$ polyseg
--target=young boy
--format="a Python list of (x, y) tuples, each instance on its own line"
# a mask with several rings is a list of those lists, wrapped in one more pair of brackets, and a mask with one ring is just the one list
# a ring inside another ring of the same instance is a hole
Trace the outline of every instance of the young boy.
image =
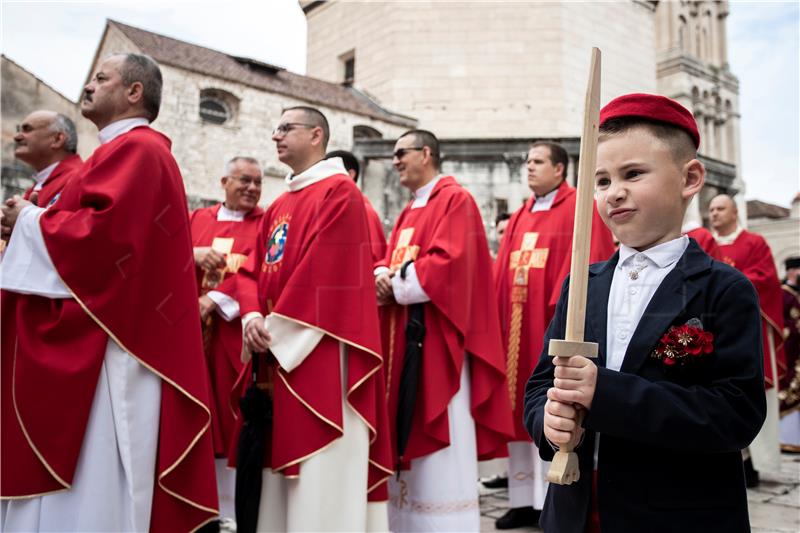
[[(599, 357), (595, 360), (577, 356), (562, 360), (546, 356), (550, 338), (565, 338), (567, 282), (544, 341), (545, 351), (526, 386), (525, 423), (545, 460), (551, 460), (556, 446), (568, 442), (576, 430), (584, 434), (576, 450), (581, 468), (581, 480), (571, 485), (550, 485), (541, 520), (545, 532), (749, 532), (746, 492), (740, 452), (756, 435), (765, 417), (759, 309), (755, 290), (742, 274), (705, 254), (695, 241), (681, 235), (681, 225), (688, 202), (703, 187), (705, 168), (695, 157), (700, 138), (692, 114), (673, 100), (656, 95), (630, 94), (611, 101), (601, 112), (596, 180), (597, 207), (604, 221), (621, 242), (620, 250), (609, 261), (590, 266), (584, 340), (599, 343)], [(576, 409), (587, 410), (582, 429), (575, 426)]]

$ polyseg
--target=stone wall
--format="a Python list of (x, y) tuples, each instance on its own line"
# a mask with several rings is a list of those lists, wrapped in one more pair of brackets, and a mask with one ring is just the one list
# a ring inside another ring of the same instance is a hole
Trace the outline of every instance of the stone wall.
[(603, 102), (630, 91), (654, 91), (656, 87), (654, 45), (653, 8), (648, 2), (582, 2), (578, 3), (510, 2), (349, 2), (333, 0), (308, 11), (308, 75), (340, 83), (343, 75), (343, 57), (355, 54), (355, 85), (374, 95), (388, 108), (419, 118), (420, 125), (445, 138), (569, 137), (580, 135), (591, 46), (598, 46), (606, 53), (603, 68)]

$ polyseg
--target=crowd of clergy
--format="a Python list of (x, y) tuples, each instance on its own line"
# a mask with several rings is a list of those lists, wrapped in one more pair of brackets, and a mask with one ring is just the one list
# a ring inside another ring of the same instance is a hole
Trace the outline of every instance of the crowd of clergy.
[[(745, 229), (732, 197), (717, 195), (709, 205), (710, 229), (682, 223), (688, 202), (702, 189), (705, 170), (695, 155), (701, 141), (691, 113), (661, 95), (633, 94), (614, 98), (601, 112), (590, 256), (586, 335), (600, 345), (598, 358), (549, 358), (548, 339), (563, 338), (577, 191), (567, 183), (569, 156), (561, 145), (546, 140), (532, 143), (526, 158), (530, 198), (516, 211), (496, 219), (498, 249), (493, 256), (477, 203), (456, 177), (440, 173), (442, 154), (434, 132), (411, 129), (396, 140), (391, 162), (410, 199), (386, 237), (382, 220), (358, 186), (359, 162), (349, 151), (326, 152), (330, 129), (322, 111), (304, 106), (285, 108), (271, 135), (279, 160), (289, 168), (283, 195), (260, 208), (263, 174), (259, 160), (245, 153), (220, 163), (224, 202), (189, 212), (181, 175), (168, 138), (149, 125), (159, 114), (162, 82), (159, 66), (147, 56), (128, 54), (104, 58), (82, 92), (81, 113), (97, 126), (100, 145), (85, 162), (78, 155), (73, 121), (54, 111), (32, 110), (17, 128), (14, 156), (34, 168), (34, 186), (3, 204), (0, 472), (1, 531), (479, 531), (479, 460), (507, 459), (506, 473), (484, 484), (508, 487), (510, 509), (495, 522), (499, 530), (538, 525), (552, 532), (641, 531), (749, 531), (745, 486), (758, 485), (758, 473), (778, 470), (781, 452), (800, 452), (800, 258), (789, 258), (782, 283), (765, 239)], [(571, 486), (547, 484), (547, 471), (555, 450), (577, 436), (582, 477)]]

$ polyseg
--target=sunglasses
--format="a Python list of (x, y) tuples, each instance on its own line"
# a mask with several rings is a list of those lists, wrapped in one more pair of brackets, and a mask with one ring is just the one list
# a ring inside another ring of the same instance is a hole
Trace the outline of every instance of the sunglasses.
[(424, 149), (424, 147), (410, 147), (408, 148), (402, 148), (395, 151), (394, 150), (393, 156), (394, 158), (401, 159), (410, 151), (420, 151)]

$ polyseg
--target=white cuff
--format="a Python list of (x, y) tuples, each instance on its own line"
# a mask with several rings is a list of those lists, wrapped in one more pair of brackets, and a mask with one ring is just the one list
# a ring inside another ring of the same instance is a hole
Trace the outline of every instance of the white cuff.
[(394, 296), (398, 304), (405, 305), (428, 302), (430, 299), (421, 286), (415, 271), (415, 266), (412, 262), (406, 269), (406, 280), (402, 279), (398, 271), (392, 279), (392, 284)]
[(263, 318), (263, 316), (258, 312), (248, 312), (242, 319), (242, 327), (243, 331), (244, 331), (248, 323), (252, 320), (256, 318)]
[(217, 304), (217, 312), (225, 321), (229, 322), (239, 316), (240, 312), (238, 301), (225, 294), (218, 291), (212, 291), (207, 292), (208, 297)]
[(288, 372), (298, 367), (317, 345), (325, 334), (321, 331), (304, 326), (298, 323), (270, 313), (264, 320), (264, 324), (271, 338), (269, 346), (272, 353), (282, 368)]
[(391, 271), (392, 270), (385, 266), (379, 266), (374, 269), (373, 273), (376, 277), (381, 274), (384, 273), (390, 273)]
[(8, 245), (4, 253), (0, 275), (0, 285), (3, 289), (19, 293), (36, 295), (48, 298), (72, 298), (71, 294), (60, 278), (47, 251), (39, 222), (40, 217), (47, 209), (31, 205), (23, 208), (18, 217)]

